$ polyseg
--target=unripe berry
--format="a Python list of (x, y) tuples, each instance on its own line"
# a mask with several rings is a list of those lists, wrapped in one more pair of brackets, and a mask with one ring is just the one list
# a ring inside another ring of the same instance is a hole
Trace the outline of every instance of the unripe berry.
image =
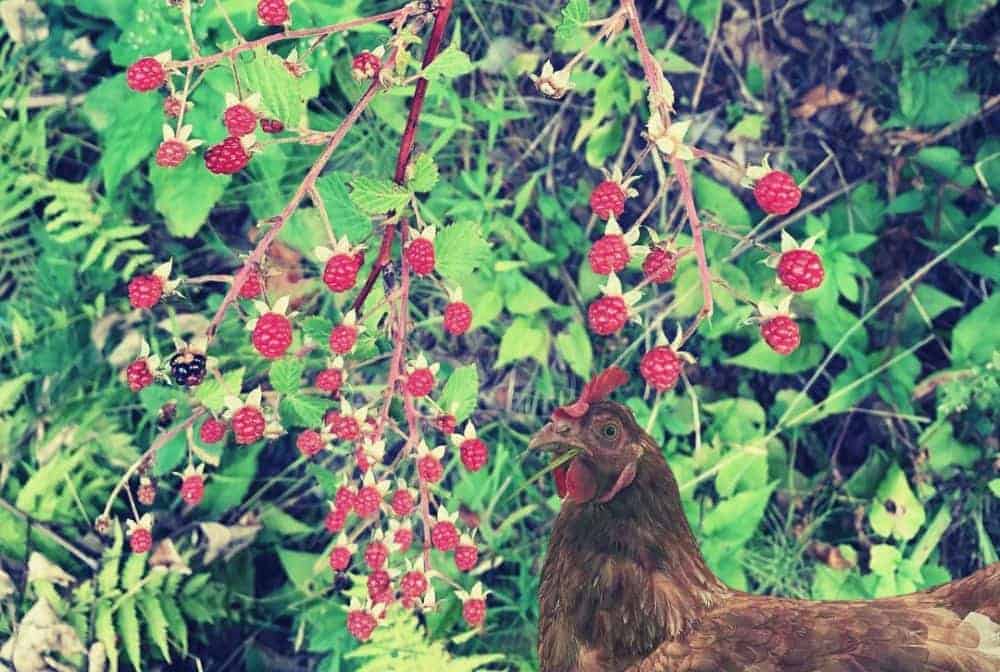
[(288, 6), (285, 0), (259, 0), (257, 7), (257, 13), (260, 20), (263, 24), (271, 26), (280, 26), (290, 22), (290, 14)]
[(470, 599), (463, 602), (462, 612), (464, 620), (472, 627), (478, 627), (484, 622), (486, 611), (485, 599)]
[(359, 516), (366, 517), (373, 517), (377, 515), (382, 501), (382, 493), (374, 486), (365, 486), (360, 489), (357, 495), (355, 506), (355, 510)]
[(129, 544), (133, 553), (139, 554), (143, 554), (149, 551), (152, 545), (152, 539), (151, 532), (147, 529), (139, 527), (132, 532), (129, 537)]
[(330, 290), (338, 293), (347, 291), (353, 288), (356, 282), (358, 272), (361, 266), (358, 255), (343, 253), (332, 255), (327, 261), (324, 268), (323, 280)]
[(366, 582), (369, 596), (374, 599), (378, 598), (391, 588), (391, 578), (388, 572), (383, 569), (376, 569), (369, 574)]
[(349, 511), (354, 508), (359, 494), (352, 488), (346, 484), (339, 487), (335, 494), (334, 501), (335, 508)]
[(355, 56), (352, 61), (352, 76), (358, 81), (374, 78), (379, 72), (381, 68), (381, 61), (376, 55), (369, 51), (362, 51)]
[(157, 165), (167, 168), (176, 167), (182, 164), (190, 153), (190, 149), (186, 143), (182, 141), (174, 139), (162, 141), (155, 154), (155, 161)]
[(354, 347), (357, 341), (357, 329), (354, 325), (341, 324), (332, 328), (328, 340), (328, 344), (332, 352), (343, 355), (349, 353)]
[(248, 273), (244, 284), (240, 287), (239, 294), (240, 298), (250, 299), (258, 297), (263, 292), (263, 284), (260, 272), (257, 268), (252, 268)]
[(618, 272), (625, 268), (630, 258), (629, 246), (622, 235), (605, 235), (593, 244), (588, 254), (588, 260), (594, 273), (601, 275), (608, 275), (613, 272)]
[(231, 422), (234, 435), (237, 444), (244, 445), (251, 444), (262, 438), (266, 424), (264, 417), (260, 409), (252, 406), (243, 406), (233, 414)]
[(152, 506), (156, 498), (157, 490), (155, 483), (147, 478), (143, 478), (136, 492), (136, 496), (140, 504), (144, 506)]
[(284, 125), (280, 120), (264, 118), (260, 120), (260, 125), (261, 129), (264, 133), (273, 134), (281, 133), (284, 129)]
[(332, 570), (339, 572), (347, 569), (351, 563), (352, 555), (349, 549), (342, 546), (336, 546), (330, 550), (329, 559), (329, 564)]
[(172, 118), (178, 118), (184, 106), (180, 99), (175, 96), (169, 96), (164, 99), (163, 110), (165, 116)]
[(276, 359), (282, 357), (292, 343), (292, 331), (291, 322), (283, 314), (270, 312), (262, 315), (258, 318), (252, 333), (252, 342), (255, 348), (260, 354), (269, 359)]
[(429, 483), (436, 483), (443, 477), (443, 466), (438, 458), (431, 454), (427, 454), (417, 459), (417, 467), (420, 478)]
[(653, 348), (644, 354), (640, 363), (640, 374), (650, 387), (661, 392), (674, 387), (678, 381), (682, 371), (682, 361), (670, 346), (661, 345)]
[(413, 511), (415, 507), (415, 502), (412, 494), (408, 489), (400, 488), (394, 492), (391, 502), (391, 507), (394, 514), (400, 517), (405, 517), (410, 515)]
[(434, 423), (438, 430), (447, 435), (449, 435), (455, 432), (456, 424), (456, 419), (454, 415), (448, 414), (442, 414), (435, 418)]
[(342, 369), (331, 368), (320, 371), (316, 376), (315, 381), (316, 387), (322, 391), (332, 394), (338, 392), (343, 383)]
[(415, 397), (422, 397), (428, 395), (432, 390), (435, 384), (435, 380), (433, 372), (428, 368), (419, 368), (414, 370), (407, 376), (406, 383), (406, 391), (411, 395)]
[(413, 533), (411, 529), (401, 527), (394, 532), (393, 537), (393, 541), (399, 548), (401, 552), (405, 552), (409, 550), (412, 544), (413, 538)]
[(421, 572), (416, 570), (412, 570), (403, 575), (400, 581), (400, 589), (404, 597), (412, 599), (422, 596), (426, 591), (429, 585), (426, 576)]
[(362, 610), (353, 610), (348, 613), (347, 620), (347, 628), (351, 635), (361, 642), (365, 642), (369, 640), (377, 624), (376, 618), (366, 611)]
[(372, 541), (366, 547), (364, 553), (364, 558), (367, 565), (374, 570), (382, 569), (385, 565), (388, 559), (388, 549), (385, 544), (379, 541)]
[(339, 533), (344, 527), (347, 520), (349, 509), (334, 507), (326, 515), (324, 519), (324, 527), (327, 532), (334, 534)]
[(456, 568), (463, 572), (469, 572), (475, 567), (478, 561), (478, 550), (475, 545), (460, 545), (455, 548), (454, 559)]

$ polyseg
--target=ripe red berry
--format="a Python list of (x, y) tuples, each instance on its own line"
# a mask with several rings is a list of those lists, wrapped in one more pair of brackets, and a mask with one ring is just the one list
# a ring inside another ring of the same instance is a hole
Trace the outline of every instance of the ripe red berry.
[(360, 610), (353, 610), (348, 613), (347, 620), (347, 626), (348, 630), (353, 637), (359, 641), (364, 642), (368, 641), (377, 624), (376, 618), (366, 611)]
[(414, 397), (422, 397), (427, 395), (432, 391), (435, 384), (435, 380), (433, 372), (428, 368), (419, 368), (414, 370), (407, 376), (406, 383), (406, 391)]
[(464, 440), (459, 447), (461, 461), (468, 471), (477, 471), (485, 466), (488, 460), (488, 449), (485, 443), (479, 438), (472, 438)]
[(461, 544), (455, 548), (454, 559), (456, 568), (463, 572), (469, 572), (475, 567), (478, 561), (478, 550), (475, 545)]
[(630, 258), (629, 247), (622, 235), (605, 235), (593, 244), (588, 255), (588, 260), (594, 273), (601, 275), (607, 275), (613, 272), (621, 271), (628, 263)]
[(203, 499), (205, 488), (204, 478), (199, 474), (193, 474), (185, 477), (182, 482), (180, 490), (180, 494), (183, 501), (190, 506), (197, 506)]
[(769, 346), (776, 352), (782, 355), (787, 355), (796, 350), (800, 343), (800, 332), (797, 323), (790, 317), (786, 315), (778, 315), (761, 323), (760, 330), (762, 336)]
[(613, 181), (605, 180), (597, 185), (591, 193), (589, 201), (592, 212), (601, 219), (607, 219), (612, 215), (618, 217), (624, 212), (626, 196), (625, 192), (620, 185)]
[(333, 434), (339, 439), (345, 441), (356, 441), (360, 436), (360, 427), (356, 419), (352, 416), (337, 413), (332, 416), (327, 424)]
[(329, 564), (332, 570), (337, 571), (345, 571), (350, 564), (352, 557), (351, 551), (347, 548), (342, 546), (336, 546), (330, 550), (329, 559)]
[(276, 359), (281, 357), (291, 345), (292, 339), (292, 329), (291, 324), (287, 317), (279, 313), (268, 312), (258, 318), (252, 333), (252, 343), (260, 354), (269, 359)]
[(454, 433), (457, 421), (454, 415), (448, 414), (442, 414), (435, 418), (434, 423), (438, 430), (447, 435)]
[(446, 552), (454, 550), (458, 544), (459, 540), (459, 534), (454, 524), (448, 521), (439, 521), (432, 526), (431, 533), (431, 540), (434, 548)]
[(163, 110), (165, 116), (172, 118), (177, 118), (180, 114), (183, 108), (183, 104), (180, 99), (175, 96), (169, 96), (164, 99)]
[(387, 562), (389, 552), (385, 544), (380, 541), (372, 541), (366, 547), (364, 553), (364, 558), (367, 565), (374, 570), (382, 569)]
[(408, 489), (400, 488), (394, 492), (391, 501), (391, 507), (394, 514), (400, 517), (405, 517), (410, 515), (413, 511), (415, 507), (415, 502), (412, 494)]
[(358, 491), (355, 503), (355, 510), (361, 517), (373, 517), (377, 515), (382, 501), (382, 493), (374, 486), (365, 486)]
[(257, 116), (254, 111), (244, 104), (238, 103), (225, 108), (223, 118), (223, 122), (230, 135), (238, 137), (251, 133), (255, 130), (257, 123)]
[(139, 527), (134, 530), (129, 537), (129, 544), (133, 553), (140, 554), (148, 552), (152, 545), (152, 537), (151, 532), (147, 529)]
[(331, 256), (326, 262), (322, 279), (332, 292), (345, 292), (353, 288), (357, 279), (357, 275), (361, 265), (358, 255), (341, 253)]
[(143, 479), (136, 491), (136, 496), (140, 504), (144, 506), (152, 506), (156, 498), (157, 490), (155, 483), (147, 479)]
[(162, 141), (155, 154), (155, 161), (159, 166), (167, 168), (176, 167), (182, 164), (189, 154), (191, 149), (183, 142), (175, 139)]
[(341, 324), (332, 328), (329, 336), (328, 343), (331, 350), (337, 354), (348, 354), (354, 347), (357, 340), (357, 329), (354, 325)]
[(128, 88), (138, 92), (147, 92), (160, 88), (166, 81), (167, 74), (163, 66), (156, 58), (146, 57), (138, 60), (127, 69), (126, 76)]
[(238, 137), (228, 137), (217, 144), (212, 146), (205, 151), (204, 160), (209, 171), (216, 174), (234, 174), (245, 168), (251, 158)]
[(131, 305), (135, 308), (151, 308), (159, 302), (162, 296), (163, 290), (163, 280), (159, 277), (155, 275), (140, 275), (132, 278), (129, 283), (128, 288), (128, 294)]
[(132, 391), (136, 392), (151, 384), (155, 378), (150, 370), (146, 358), (142, 358), (136, 360), (127, 367), (126, 372), (127, 383)]
[(280, 26), (286, 23), (290, 22), (290, 15), (288, 6), (285, 0), (259, 0), (257, 7), (257, 13), (260, 20), (263, 24), (271, 26)]
[(647, 384), (654, 389), (662, 392), (675, 386), (678, 381), (682, 371), (682, 361), (670, 346), (661, 345), (653, 348), (644, 354), (640, 362), (640, 374)]
[(676, 254), (659, 247), (654, 247), (649, 252), (643, 262), (642, 268), (644, 275), (650, 282), (659, 283), (665, 283), (672, 280), (676, 271), (677, 263), (677, 259)]
[(296, 439), (296, 446), (302, 455), (307, 458), (311, 458), (322, 450), (324, 446), (324, 442), (320, 434), (314, 430), (309, 429), (300, 433)]
[(243, 406), (234, 413), (231, 422), (234, 435), (237, 444), (244, 445), (253, 443), (262, 438), (266, 424), (264, 417), (260, 409), (252, 406)]
[(409, 550), (412, 544), (413, 538), (413, 533), (411, 529), (402, 527), (396, 530), (393, 535), (393, 541), (399, 548), (401, 552), (405, 552)]
[(206, 444), (213, 444), (221, 441), (225, 434), (227, 428), (224, 422), (214, 418), (208, 418), (202, 424), (199, 430), (199, 437), (202, 442)]
[(755, 199), (762, 210), (770, 214), (785, 215), (795, 208), (799, 204), (801, 197), (801, 191), (790, 174), (782, 171), (772, 171), (756, 182), (754, 189)]
[(261, 129), (264, 133), (273, 134), (281, 133), (284, 129), (284, 125), (280, 120), (263, 118), (260, 121), (260, 125)]
[(376, 55), (369, 51), (362, 51), (355, 56), (352, 61), (352, 74), (355, 79), (361, 80), (374, 78), (381, 69), (381, 61)]
[(383, 569), (376, 569), (368, 575), (366, 582), (369, 596), (376, 599), (391, 588), (391, 578), (388, 572)]
[(438, 458), (431, 454), (425, 454), (417, 460), (417, 466), (419, 475), (421, 479), (429, 483), (436, 483), (443, 477), (443, 466)]
[(316, 375), (315, 382), (316, 387), (321, 390), (330, 394), (336, 393), (341, 387), (343, 383), (342, 369), (331, 368), (322, 370)]
[(628, 308), (622, 296), (602, 296), (591, 303), (588, 309), (588, 323), (591, 331), (599, 335), (610, 335), (620, 330), (628, 320)]
[(412, 240), (407, 247), (404, 255), (407, 263), (416, 275), (421, 276), (429, 275), (434, 271), (435, 265), (435, 252), (433, 244), (429, 239), (418, 237)]
[(340, 532), (344, 527), (348, 517), (349, 509), (338, 507), (333, 507), (326, 515), (324, 519), (324, 528), (330, 533), (334, 534)]
[(471, 325), (472, 317), (472, 313), (471, 309), (467, 303), (460, 301), (456, 301), (447, 304), (444, 311), (443, 324), (445, 331), (453, 335), (461, 335), (467, 332)]
[(794, 292), (804, 292), (818, 287), (822, 284), (825, 274), (823, 265), (819, 256), (814, 251), (803, 249), (794, 249), (783, 253), (778, 261), (777, 271), (780, 281), (789, 289)]
[(422, 572), (415, 570), (411, 570), (403, 575), (400, 581), (400, 589), (404, 597), (412, 599), (422, 596), (426, 591), (429, 585), (426, 577)]
[(464, 601), (462, 609), (463, 618), (471, 627), (477, 627), (481, 625), (485, 619), (486, 609), (485, 599), (472, 598)]
[(335, 494), (334, 503), (335, 508), (349, 511), (354, 508), (359, 494), (352, 488), (346, 484), (339, 487)]
[(263, 290), (263, 281), (259, 270), (253, 267), (248, 273), (244, 284), (241, 286), (238, 294), (242, 298), (248, 299), (255, 298), (261, 294)]

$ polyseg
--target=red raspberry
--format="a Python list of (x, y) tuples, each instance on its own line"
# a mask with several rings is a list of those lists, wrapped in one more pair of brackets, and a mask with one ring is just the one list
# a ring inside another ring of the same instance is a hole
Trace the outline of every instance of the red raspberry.
[(227, 428), (225, 423), (214, 418), (208, 418), (202, 424), (199, 430), (199, 437), (202, 442), (206, 444), (213, 444), (221, 441), (225, 434)]
[(281, 133), (284, 129), (284, 125), (280, 120), (264, 118), (260, 120), (260, 127), (264, 133), (273, 134)]
[(351, 563), (352, 555), (348, 548), (341, 546), (336, 546), (330, 550), (329, 559), (329, 564), (332, 570), (338, 572), (346, 570)]
[(646, 383), (656, 390), (662, 392), (675, 386), (678, 381), (682, 371), (682, 361), (670, 346), (661, 345), (653, 348), (644, 354), (640, 363), (640, 373)]
[(165, 116), (172, 118), (178, 118), (184, 106), (180, 99), (175, 96), (169, 96), (164, 99), (163, 110)]
[(348, 630), (353, 637), (359, 641), (364, 642), (368, 641), (377, 624), (375, 617), (366, 611), (360, 610), (354, 610), (349, 612), (347, 619), (347, 626)]
[(193, 474), (184, 478), (180, 490), (180, 494), (183, 501), (190, 506), (196, 506), (201, 503), (204, 495), (205, 486), (204, 479), (200, 474)]
[(322, 450), (324, 446), (323, 440), (320, 434), (314, 430), (309, 429), (300, 433), (296, 439), (296, 446), (302, 455), (307, 458), (311, 458)]
[(140, 504), (144, 506), (152, 506), (155, 500), (157, 492), (156, 485), (151, 481), (147, 479), (143, 479), (136, 491), (136, 496)]
[(443, 477), (443, 467), (439, 459), (430, 454), (420, 457), (417, 461), (417, 466), (419, 475), (421, 479), (429, 483), (436, 483)]
[(411, 529), (407, 528), (399, 528), (394, 532), (393, 539), (394, 543), (400, 548), (401, 552), (405, 552), (409, 550), (412, 544), (413, 538), (413, 533)]
[(588, 323), (591, 330), (596, 334), (606, 336), (614, 333), (623, 328), (628, 319), (628, 308), (622, 296), (602, 296), (591, 303), (588, 309)]
[(762, 336), (769, 346), (778, 354), (787, 355), (796, 350), (800, 343), (800, 334), (798, 325), (792, 318), (786, 315), (778, 315), (761, 323), (760, 330)]
[(406, 380), (406, 391), (414, 397), (422, 397), (427, 395), (432, 391), (435, 384), (435, 380), (433, 372), (428, 368), (419, 368), (412, 371), (408, 376)]
[(593, 272), (600, 275), (607, 275), (613, 272), (621, 271), (628, 264), (630, 257), (629, 248), (622, 235), (605, 235), (593, 244), (588, 255), (588, 259)]
[(434, 423), (438, 430), (447, 435), (454, 433), (457, 421), (454, 415), (448, 414), (442, 414), (435, 418)]
[(154, 58), (145, 56), (127, 68), (126, 77), (128, 88), (138, 92), (148, 92), (159, 88), (166, 82), (167, 74), (162, 64)]
[(478, 549), (473, 545), (460, 545), (455, 548), (454, 561), (457, 568), (463, 572), (469, 572), (475, 567), (478, 561)]
[(328, 345), (333, 352), (337, 354), (348, 354), (354, 347), (357, 340), (357, 328), (353, 326), (344, 324), (340, 324), (332, 328), (328, 340)]
[(234, 174), (246, 167), (250, 158), (238, 137), (228, 137), (219, 143), (210, 147), (205, 151), (204, 160), (209, 171), (216, 174)]
[(134, 530), (129, 537), (129, 544), (133, 553), (139, 554), (143, 554), (149, 551), (152, 545), (152, 539), (151, 532), (147, 529), (139, 527)]
[(352, 74), (355, 79), (361, 80), (374, 78), (379, 72), (381, 68), (381, 61), (376, 55), (369, 51), (362, 51), (355, 56), (352, 61)]
[(802, 249), (794, 249), (783, 253), (778, 262), (777, 271), (780, 281), (789, 289), (794, 292), (804, 292), (818, 287), (822, 284), (825, 274), (821, 259), (814, 251)]
[(799, 204), (801, 197), (801, 191), (790, 174), (782, 171), (772, 171), (756, 182), (754, 189), (755, 199), (762, 210), (769, 214), (784, 215), (790, 212)]
[(342, 253), (331, 256), (326, 262), (323, 275), (323, 280), (332, 292), (346, 292), (354, 287), (361, 264), (359, 260), (359, 255)]
[(367, 565), (374, 570), (382, 569), (388, 560), (388, 549), (385, 544), (379, 541), (372, 541), (366, 547), (364, 553), (364, 558)]
[(431, 533), (431, 540), (434, 548), (446, 552), (454, 550), (458, 544), (459, 540), (459, 534), (454, 524), (448, 521), (439, 521), (432, 526)]
[(469, 599), (463, 602), (462, 612), (464, 620), (472, 627), (477, 627), (481, 625), (485, 619), (486, 609), (485, 599)]
[(243, 285), (241, 286), (238, 294), (242, 298), (249, 299), (258, 297), (263, 292), (263, 281), (259, 270), (253, 267), (249, 272)]
[(332, 368), (321, 371), (316, 375), (315, 382), (316, 387), (321, 390), (330, 394), (336, 393), (341, 387), (343, 383), (343, 377), (341, 369)]
[(290, 15), (288, 6), (284, 0), (259, 0), (257, 7), (257, 13), (260, 20), (263, 24), (271, 26), (279, 26), (290, 22)]
[(355, 506), (355, 510), (361, 517), (373, 517), (377, 515), (382, 501), (382, 493), (374, 486), (365, 486), (360, 489), (357, 495)]
[(231, 136), (239, 137), (254, 132), (257, 124), (257, 116), (253, 110), (243, 104), (235, 104), (230, 106), (224, 111), (223, 120), (225, 126)]
[(426, 591), (429, 585), (426, 577), (422, 572), (415, 570), (411, 570), (403, 575), (400, 581), (400, 589), (404, 597), (412, 599), (422, 596)]
[(488, 449), (485, 443), (479, 438), (471, 438), (465, 440), (461, 443), (459, 448), (461, 461), (468, 470), (474, 472), (484, 467), (488, 460)]
[(231, 422), (234, 435), (237, 444), (244, 445), (253, 443), (262, 438), (266, 424), (263, 414), (258, 408), (251, 406), (243, 406), (234, 413)]
[(153, 383), (154, 379), (153, 373), (150, 370), (146, 359), (142, 358), (135, 361), (128, 366), (126, 370), (126, 377), (128, 385), (134, 393)]
[(354, 508), (359, 494), (352, 488), (346, 484), (339, 487), (335, 494), (334, 501), (335, 508), (341, 509), (348, 511)]
[(404, 257), (407, 263), (416, 275), (421, 276), (425, 276), (430, 274), (434, 271), (435, 265), (435, 252), (433, 243), (425, 238), (417, 237), (407, 246)]
[(334, 534), (343, 530), (347, 520), (349, 509), (334, 507), (326, 515), (324, 519), (324, 528), (330, 533)]
[(155, 154), (155, 161), (160, 167), (170, 168), (180, 166), (190, 153), (190, 149), (184, 142), (174, 139), (162, 141)]
[(339, 439), (345, 441), (354, 441), (358, 439), (360, 435), (360, 428), (356, 419), (351, 416), (347, 416), (337, 413), (327, 422), (331, 432)]
[(618, 217), (624, 212), (626, 195), (620, 185), (610, 180), (605, 180), (597, 185), (593, 190), (590, 196), (589, 202), (593, 213), (602, 219), (607, 219), (612, 215)]
[(367, 588), (370, 597), (375, 598), (380, 596), (391, 588), (391, 578), (388, 572), (383, 569), (376, 569), (369, 574), (367, 578)]
[(443, 324), (445, 331), (453, 335), (461, 335), (467, 332), (471, 325), (472, 317), (472, 313), (471, 309), (467, 303), (460, 301), (455, 301), (446, 305), (443, 318)]
[(644, 275), (650, 282), (659, 283), (665, 283), (672, 280), (676, 271), (677, 263), (677, 259), (676, 254), (658, 247), (654, 247), (647, 255), (643, 262), (642, 268)]
[(163, 290), (163, 281), (160, 277), (153, 275), (140, 275), (132, 278), (129, 283), (128, 288), (128, 294), (131, 305), (135, 308), (151, 308), (159, 302), (162, 296)]
[(402, 488), (395, 491), (392, 496), (391, 505), (393, 512), (400, 517), (405, 517), (410, 515), (413, 511), (415, 507), (415, 502), (411, 492), (406, 489)]
[(280, 358), (290, 346), (292, 341), (292, 329), (290, 321), (284, 315), (277, 313), (265, 313), (258, 318), (252, 333), (252, 342), (254, 346), (265, 358), (272, 359)]

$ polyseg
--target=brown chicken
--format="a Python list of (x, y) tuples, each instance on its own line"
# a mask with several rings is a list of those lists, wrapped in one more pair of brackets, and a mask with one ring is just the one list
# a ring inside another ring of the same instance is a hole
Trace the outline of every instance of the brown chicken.
[(551, 537), (540, 586), (539, 655), (543, 672), (1000, 672), (1000, 563), (966, 578), (926, 592), (872, 601), (813, 602), (747, 594), (729, 589), (707, 567), (683, 512), (677, 484), (658, 446), (638, 425), (628, 408), (605, 399), (627, 376), (619, 369), (609, 369), (589, 383), (577, 403), (558, 409), (529, 446), (549, 451), (565, 460), (553, 471), (563, 503)]

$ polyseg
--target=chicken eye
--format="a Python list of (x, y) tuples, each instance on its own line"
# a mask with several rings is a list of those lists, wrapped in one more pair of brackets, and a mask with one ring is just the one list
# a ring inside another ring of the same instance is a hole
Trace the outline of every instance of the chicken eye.
[(603, 435), (607, 438), (615, 438), (618, 434), (618, 428), (616, 424), (612, 423), (608, 423), (603, 426), (602, 431)]

